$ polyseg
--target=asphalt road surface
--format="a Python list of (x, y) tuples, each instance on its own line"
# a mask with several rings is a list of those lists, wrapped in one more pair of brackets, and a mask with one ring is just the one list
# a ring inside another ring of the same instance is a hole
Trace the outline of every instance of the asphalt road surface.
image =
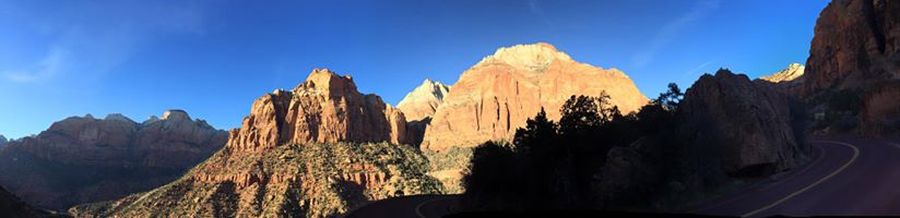
[[(804, 216), (813, 215), (900, 215), (900, 142), (893, 140), (847, 138), (816, 139), (811, 141), (814, 151), (814, 159), (808, 164), (785, 174), (761, 181), (719, 198), (712, 199), (688, 213), (696, 214), (750, 217), (765, 217), (775, 215)], [(454, 195), (423, 195), (388, 199), (375, 202), (352, 212), (346, 217), (395, 217), (400, 218), (439, 217), (452, 213), (460, 197)]]
[(820, 155), (808, 165), (800, 168), (783, 177), (762, 182), (718, 200), (714, 203), (693, 212), (700, 214), (752, 217), (765, 217), (775, 215), (804, 216), (815, 215), (900, 215), (900, 144), (894, 141), (884, 140), (849, 138), (836, 138), (811, 141), (814, 149), (818, 149)]

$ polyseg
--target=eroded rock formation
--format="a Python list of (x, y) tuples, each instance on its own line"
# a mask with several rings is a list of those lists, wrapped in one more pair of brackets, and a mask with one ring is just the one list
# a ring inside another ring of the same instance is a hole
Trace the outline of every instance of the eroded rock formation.
[(736, 75), (726, 70), (720, 70), (714, 75), (704, 75), (689, 88), (679, 109), (681, 118), (686, 123), (681, 127), (689, 144), (699, 147), (693, 152), (711, 152), (714, 158), (720, 160), (721, 170), (732, 176), (754, 176), (788, 169), (803, 161), (808, 149), (806, 145), (799, 144), (794, 131), (794, 120), (788, 100), (784, 95), (770, 88), (753, 83), (746, 75)]
[(444, 97), (448, 95), (451, 87), (443, 84), (439, 82), (426, 79), (423, 83), (405, 96), (397, 105), (397, 106), (405, 115), (408, 121), (417, 121), (432, 117), (438, 108), (443, 102)]
[(863, 97), (860, 118), (862, 122), (862, 129), (864, 133), (872, 135), (895, 135), (900, 133), (900, 81), (895, 81), (892, 83), (882, 84), (871, 90)]
[(900, 78), (900, 2), (887, 0), (833, 0), (820, 14), (816, 24), (814, 37), (811, 43), (810, 56), (807, 61), (803, 93), (808, 96), (817, 94), (825, 90), (864, 89), (868, 86), (886, 80), (895, 80)]
[(773, 83), (784, 83), (793, 81), (799, 78), (804, 74), (805, 68), (802, 64), (796, 63), (792, 63), (786, 68), (776, 72), (770, 75), (761, 77), (760, 79)]
[(342, 141), (359, 142), (378, 142), (385, 141), (397, 144), (406, 143), (406, 120), (402, 112), (384, 103), (379, 96), (372, 94), (364, 95), (358, 92), (355, 84), (349, 76), (340, 76), (326, 69), (316, 69), (308, 76), (306, 81), (300, 84), (292, 91), (276, 90), (257, 99), (253, 104), (250, 115), (244, 118), (241, 129), (231, 130), (228, 145), (230, 149), (259, 151), (285, 144), (301, 144), (309, 142), (330, 143)]
[(30, 204), (53, 209), (64, 209), (76, 204), (115, 199), (133, 193), (150, 189), (169, 182), (182, 175), (187, 170), (204, 160), (226, 143), (226, 132), (215, 129), (202, 120), (191, 120), (185, 111), (171, 110), (161, 119), (141, 123), (137, 123), (119, 114), (111, 114), (103, 119), (96, 119), (89, 115), (82, 117), (71, 117), (53, 124), (50, 128), (36, 136), (23, 138), (9, 143), (6, 148), (0, 151), (0, 176), (1, 184)]
[(450, 90), (450, 86), (445, 85), (439, 82), (426, 79), (423, 83), (405, 96), (398, 104), (398, 108), (402, 111), (408, 120), (407, 129), (407, 140), (410, 144), (417, 145), (421, 143), (427, 127), (436, 111), (443, 102), (444, 97), (448, 95)]
[(616, 69), (603, 69), (577, 62), (551, 45), (544, 43), (499, 48), (493, 55), (486, 57), (462, 74), (450, 93), (436, 112), (425, 134), (421, 147), (433, 150), (443, 150), (452, 146), (472, 147), (488, 140), (510, 140), (517, 128), (522, 127), (527, 119), (537, 114), (543, 106), (551, 119), (557, 119), (561, 116), (558, 110), (571, 95), (599, 96), (603, 91), (609, 95), (612, 103), (625, 113), (634, 111), (648, 102), (647, 98), (641, 93), (627, 75)]
[(68, 210), (79, 217), (109, 216), (128, 217), (281, 217), (289, 216), (330, 217), (339, 215), (366, 202), (401, 195), (437, 193), (441, 191), (440, 183), (426, 174), (428, 167), (426, 159), (414, 147), (396, 144), (404, 141), (406, 123), (403, 113), (382, 102), (379, 96), (359, 94), (350, 76), (340, 76), (326, 69), (317, 69), (312, 72), (305, 81), (291, 91), (276, 90), (257, 99), (241, 128), (230, 131), (230, 139), (225, 147), (177, 181), (148, 192), (132, 195), (115, 201), (79, 206)]

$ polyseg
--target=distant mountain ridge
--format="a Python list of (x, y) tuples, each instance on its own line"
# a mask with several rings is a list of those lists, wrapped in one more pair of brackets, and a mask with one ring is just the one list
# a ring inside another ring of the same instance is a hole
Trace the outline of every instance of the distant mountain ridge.
[(202, 120), (192, 120), (183, 110), (169, 110), (162, 119), (151, 119), (142, 123), (138, 123), (120, 114), (109, 114), (103, 119), (97, 119), (89, 114), (83, 117), (70, 117), (54, 123), (51, 127), (37, 135), (26, 137), (10, 142), (0, 152), (0, 175), (0, 184), (30, 204), (51, 209), (64, 209), (76, 204), (114, 199), (129, 194), (158, 186), (173, 180), (223, 146), (226, 140), (225, 132), (214, 128)]
[(767, 76), (760, 77), (760, 79), (774, 83), (778, 83), (789, 82), (793, 81), (799, 78), (803, 75), (805, 71), (805, 67), (801, 64), (797, 63), (791, 63), (788, 67)]
[(440, 193), (441, 183), (427, 175), (427, 160), (412, 146), (404, 145), (406, 121), (402, 112), (384, 103), (378, 95), (359, 93), (351, 77), (338, 75), (328, 69), (314, 69), (305, 80), (291, 91), (279, 90), (265, 94), (253, 103), (250, 114), (244, 118), (241, 128), (231, 130), (227, 145), (207, 160), (176, 181), (148, 192), (132, 195), (115, 201), (77, 206), (68, 211), (80, 217), (112, 216), (127, 217), (291, 217), (295, 216), (322, 217), (337, 216), (370, 201), (403, 195)]

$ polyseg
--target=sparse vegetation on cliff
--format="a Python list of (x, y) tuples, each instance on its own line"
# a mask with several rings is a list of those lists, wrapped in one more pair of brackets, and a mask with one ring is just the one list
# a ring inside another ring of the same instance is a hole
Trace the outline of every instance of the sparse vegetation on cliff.
[(117, 201), (105, 202), (75, 207), (69, 211), (80, 217), (102, 216), (149, 217), (160, 216), (191, 217), (232, 217), (236, 216), (269, 217), (328, 217), (341, 214), (366, 202), (396, 196), (440, 193), (442, 189), (440, 182), (426, 174), (429, 166), (427, 160), (416, 149), (409, 146), (384, 143), (337, 143), (333, 144), (311, 143), (309, 144), (279, 146), (269, 151), (250, 155), (235, 156), (230, 150), (224, 149), (177, 181), (152, 191), (133, 195)]

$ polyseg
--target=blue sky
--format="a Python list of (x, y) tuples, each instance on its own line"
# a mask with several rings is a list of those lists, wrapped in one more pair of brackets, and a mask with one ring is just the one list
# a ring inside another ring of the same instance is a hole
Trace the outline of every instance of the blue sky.
[(612, 1), (499, 1), (495, 0), (419, 1), (143, 1), (136, 0), (96, 1), (33, 1), (0, 0), (0, 134), (15, 138), (38, 133), (54, 122), (69, 116), (91, 114), (99, 117), (118, 111), (138, 121), (172, 108), (186, 109), (194, 118), (203, 118), (219, 129), (238, 127), (254, 99), (276, 88), (293, 88), (315, 67), (325, 67), (353, 77), (362, 92), (379, 94), (389, 103), (395, 104), (426, 77), (452, 84), (463, 71), (499, 47), (526, 43), (549, 42), (579, 61), (606, 68), (614, 67), (625, 71), (646, 95), (654, 97), (670, 82), (677, 82), (686, 89), (700, 74), (724, 67), (756, 77), (778, 70), (793, 62), (805, 63), (816, 17), (828, 0), (711, 0), (689, 1), (650, 0)]

